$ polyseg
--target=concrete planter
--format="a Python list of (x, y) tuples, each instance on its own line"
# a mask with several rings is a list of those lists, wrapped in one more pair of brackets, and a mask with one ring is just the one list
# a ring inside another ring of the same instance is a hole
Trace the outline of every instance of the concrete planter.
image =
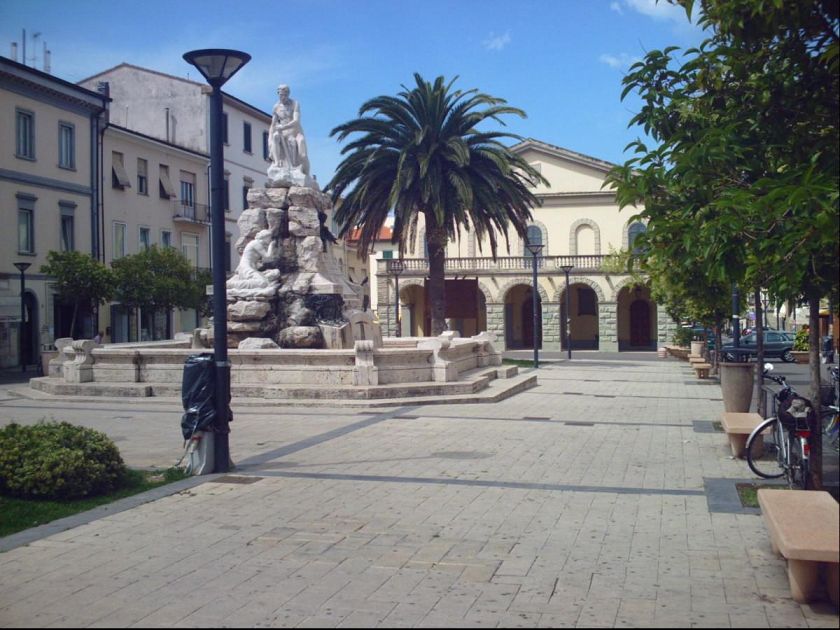
[(702, 356), (704, 347), (706, 342), (700, 341), (690, 341), (690, 351), (692, 355), (698, 356)]
[(810, 351), (791, 351), (796, 363), (799, 364), (809, 364)]
[(753, 396), (754, 376), (755, 363), (733, 363), (721, 362), (719, 365), (721, 386), (725, 410), (727, 412), (734, 412), (745, 413), (749, 412)]

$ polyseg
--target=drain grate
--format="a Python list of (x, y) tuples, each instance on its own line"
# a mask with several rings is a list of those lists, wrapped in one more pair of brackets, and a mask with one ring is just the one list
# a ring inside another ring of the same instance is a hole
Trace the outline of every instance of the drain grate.
[(261, 477), (239, 476), (230, 475), (226, 475), (210, 481), (213, 483), (248, 484), (252, 484), (264, 479)]
[(522, 420), (551, 420), (551, 418), (549, 417), (543, 417), (529, 416), (526, 416), (522, 417)]
[(571, 421), (567, 421), (564, 425), (571, 426), (586, 427), (590, 427), (594, 426), (594, 422), (585, 422)]

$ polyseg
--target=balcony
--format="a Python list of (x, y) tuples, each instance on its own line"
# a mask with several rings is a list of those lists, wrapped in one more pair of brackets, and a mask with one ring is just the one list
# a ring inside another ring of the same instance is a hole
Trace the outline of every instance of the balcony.
[(173, 220), (176, 222), (209, 225), (211, 220), (210, 217), (209, 205), (195, 203), (189, 204), (177, 200), (173, 202)]
[[(533, 258), (529, 256), (499, 257), (494, 260), (492, 257), (448, 258), (445, 265), (445, 273), (457, 275), (480, 275), (521, 274), (533, 270)], [(572, 265), (572, 272), (587, 271), (597, 273), (601, 271), (606, 255), (581, 255), (579, 256), (539, 256), (537, 263), (538, 269), (545, 273), (563, 273), (562, 266)], [(404, 258), (402, 276), (424, 276), (428, 274), (428, 260), (424, 258)], [(379, 273), (391, 274), (391, 264), (394, 260), (379, 260), (378, 269)]]

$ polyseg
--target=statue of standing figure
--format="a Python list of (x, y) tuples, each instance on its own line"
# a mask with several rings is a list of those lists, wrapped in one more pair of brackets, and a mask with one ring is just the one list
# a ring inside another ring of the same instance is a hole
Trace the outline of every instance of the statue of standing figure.
[(303, 175), (308, 176), (310, 168), (305, 137), (300, 121), (300, 107), (298, 102), (290, 98), (290, 89), (286, 84), (280, 84), (277, 90), (279, 98), (273, 109), (272, 118), (269, 130), (269, 156), (273, 166), (288, 172), (298, 170)]

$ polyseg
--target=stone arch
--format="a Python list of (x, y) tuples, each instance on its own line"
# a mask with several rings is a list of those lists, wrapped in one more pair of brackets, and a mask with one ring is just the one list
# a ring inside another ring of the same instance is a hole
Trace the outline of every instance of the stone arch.
[[(543, 248), (541, 256), (545, 256), (548, 255), (549, 249), (548, 231), (545, 224), (536, 220), (530, 220), (526, 226), (526, 232), (528, 227), (535, 226), (539, 228), (542, 235)], [(525, 248), (525, 239), (519, 236), (518, 241), (518, 251), (520, 256), (528, 256), (530, 255)]]
[[(498, 293), (499, 302), (504, 303), (510, 290), (516, 286), (521, 285), (532, 287), (532, 279), (522, 277), (524, 278), (515, 278), (510, 280), (501, 287)], [(548, 301), (548, 294), (539, 282), (538, 283), (537, 287), (541, 299), (544, 303)]]
[(630, 248), (629, 241), (629, 230), (631, 226), (636, 223), (641, 223), (647, 227), (647, 222), (646, 220), (630, 218), (625, 223), (622, 230), (622, 249), (627, 252)]
[[(574, 276), (570, 275), (569, 280), (569, 285), (582, 284), (591, 288), (596, 294), (599, 304), (605, 301), (605, 296), (603, 290), (597, 282), (585, 276)], [(565, 288), (565, 278), (563, 277), (561, 286), (558, 287), (556, 292), (554, 301), (559, 302), (562, 298)]]
[(639, 282), (631, 276), (626, 276), (613, 285), (613, 292), (612, 301), (617, 301), (620, 292), (623, 288), (627, 287), (631, 287), (634, 285), (639, 284)]
[(585, 226), (592, 228), (594, 235), (594, 239), (595, 255), (601, 255), (601, 240), (600, 229), (597, 222), (589, 218), (580, 218), (573, 223), (570, 228), (569, 239), (569, 249), (570, 255), (578, 255), (577, 236), (577, 232), (580, 227)]
[(492, 293), (487, 285), (479, 280), (478, 285), (479, 290), (483, 293), (486, 303), (494, 302), (499, 301), (494, 298), (496, 297), (494, 293)]

